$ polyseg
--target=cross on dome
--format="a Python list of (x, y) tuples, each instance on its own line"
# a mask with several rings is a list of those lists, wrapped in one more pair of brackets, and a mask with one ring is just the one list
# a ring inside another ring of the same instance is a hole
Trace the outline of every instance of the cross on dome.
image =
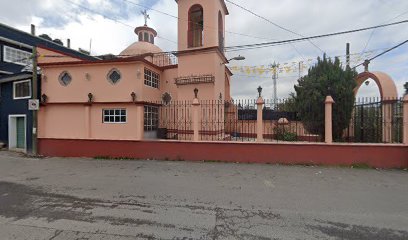
[(150, 19), (150, 17), (147, 13), (147, 10), (142, 11), (141, 12), (144, 16), (145, 22), (145, 26), (147, 26), (147, 19)]

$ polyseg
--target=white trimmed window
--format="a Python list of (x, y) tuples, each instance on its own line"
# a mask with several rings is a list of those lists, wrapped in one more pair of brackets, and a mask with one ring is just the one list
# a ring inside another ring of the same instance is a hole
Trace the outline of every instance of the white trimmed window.
[(160, 84), (160, 75), (146, 68), (144, 70), (144, 84), (151, 87), (158, 88), (159, 88)]
[(27, 80), (17, 81), (13, 83), (13, 98), (16, 99), (26, 99), (31, 98), (31, 80), (29, 79)]
[(32, 54), (29, 52), (18, 49), (12, 47), (6, 46), (4, 46), (3, 52), (4, 60), (5, 62), (9, 62), (21, 65), (27, 65), (31, 63), (31, 59), (30, 59)]
[(126, 109), (103, 109), (103, 123), (126, 123), (127, 121), (127, 116)]
[(154, 131), (158, 129), (158, 120), (159, 116), (158, 111), (158, 107), (154, 106), (144, 106), (144, 130), (147, 131)]

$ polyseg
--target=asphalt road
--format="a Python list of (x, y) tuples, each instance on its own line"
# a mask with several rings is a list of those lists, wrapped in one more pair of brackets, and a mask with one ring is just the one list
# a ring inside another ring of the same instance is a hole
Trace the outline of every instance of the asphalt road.
[(45, 239), (49, 240), (74, 239), (241, 239), (326, 239), (398, 240), (408, 239), (408, 172), (400, 170), (386, 170), (287, 166), (248, 164), (202, 163), (150, 161), (116, 161), (85, 159), (65, 159), (55, 158), (33, 159), (0, 150), (0, 239)]

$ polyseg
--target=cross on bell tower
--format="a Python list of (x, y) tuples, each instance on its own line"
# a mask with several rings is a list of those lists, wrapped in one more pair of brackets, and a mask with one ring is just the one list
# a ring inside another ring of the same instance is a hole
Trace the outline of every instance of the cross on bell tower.
[(147, 26), (147, 20), (151, 18), (150, 17), (147, 13), (147, 10), (142, 11), (141, 12), (144, 16), (145, 22), (145, 26)]

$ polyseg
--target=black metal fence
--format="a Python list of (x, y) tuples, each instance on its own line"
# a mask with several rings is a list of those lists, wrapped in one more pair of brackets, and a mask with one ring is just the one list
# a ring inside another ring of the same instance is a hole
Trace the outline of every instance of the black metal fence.
[(172, 101), (171, 103), (163, 102), (159, 102), (155, 103), (159, 106), (159, 119), (157, 129), (157, 139), (183, 140), (193, 140), (192, 117), (192, 101)]
[[(333, 137), (335, 142), (378, 143), (401, 143), (403, 128), (403, 105), (401, 99), (386, 99), (382, 101), (376, 98), (361, 98), (350, 104), (348, 110), (336, 112), (335, 107), (342, 106), (337, 102), (333, 104)], [(300, 107), (296, 105), (293, 99), (267, 99), (262, 106), (262, 137), (264, 142), (320, 142), (324, 141), (325, 117), (325, 103), (309, 105), (304, 104)], [(201, 100), (198, 109), (198, 116), (199, 140), (206, 141), (227, 141), (256, 142), (258, 137), (257, 124), (257, 100), (253, 99), (245, 100)], [(193, 140), (193, 110), (192, 101), (173, 101), (169, 103), (156, 103), (159, 107), (159, 119), (157, 129), (157, 137), (161, 139)]]
[(386, 99), (382, 100), (379, 98), (358, 98), (355, 103), (352, 116), (349, 127), (345, 131), (343, 140), (347, 142), (376, 143), (402, 143), (403, 123), (403, 104), (402, 99)]

